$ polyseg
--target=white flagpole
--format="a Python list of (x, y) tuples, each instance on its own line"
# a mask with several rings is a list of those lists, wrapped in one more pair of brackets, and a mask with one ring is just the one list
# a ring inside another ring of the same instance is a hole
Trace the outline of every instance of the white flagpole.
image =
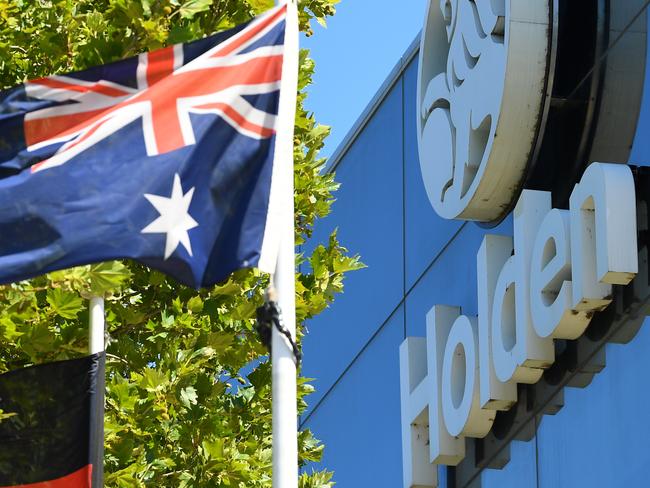
[[(285, 337), (276, 328), (272, 327), (272, 394), (273, 434), (273, 488), (298, 488), (297, 399), (296, 365), (293, 351)], [(293, 244), (293, 233), (291, 238), (282, 243), (277, 270), (274, 279), (276, 291), (284, 325), (295, 339), (295, 305), (294, 262), (293, 245), (289, 249), (289, 244)]]
[[(97, 296), (92, 296), (89, 302), (89, 354), (99, 354), (105, 350), (105, 321), (104, 298)], [(104, 366), (100, 364), (96, 386), (96, 401), (100, 403), (101, 412), (99, 415), (98, 423), (90, 421), (95, 431), (90, 433), (97, 441), (97, 445), (91, 447), (91, 458), (96, 459), (103, 460), (104, 448), (103, 440), (104, 436), (104, 427), (103, 423), (105, 379), (105, 371)], [(92, 486), (103, 486), (103, 467), (101, 463), (97, 470), (93, 470), (92, 475)], [(92, 412), (91, 415), (95, 415), (98, 412)]]
[[(295, 268), (293, 158), (293, 141), (298, 69), (298, 31), (297, 8), (293, 0), (275, 0), (279, 4), (287, 3), (287, 13), (285, 45), (276, 144), (276, 160), (273, 164), (281, 164), (282, 174), (286, 190), (282, 192), (284, 197), (282, 217), (278, 230), (282, 236), (276, 269), (273, 279), (278, 302), (284, 324), (295, 341), (296, 333), (295, 302)], [(276, 327), (272, 327), (272, 387), (273, 445), (272, 455), (273, 465), (273, 488), (298, 488), (298, 427), (296, 366), (292, 349), (285, 337), (280, 334)]]
[(104, 307), (104, 301), (103, 297), (94, 296), (90, 298), (89, 309), (89, 354), (95, 354), (104, 351), (105, 345), (105, 330)]

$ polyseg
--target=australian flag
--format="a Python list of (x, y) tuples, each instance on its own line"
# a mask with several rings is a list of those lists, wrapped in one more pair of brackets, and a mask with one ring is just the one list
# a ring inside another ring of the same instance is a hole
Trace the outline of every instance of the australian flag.
[(278, 132), (279, 106), (285, 56), (292, 55), (285, 40), (288, 7), (282, 5), (239, 27), (195, 42), (176, 45), (84, 71), (34, 80), (0, 93), (0, 283), (22, 280), (57, 269), (120, 258), (131, 258), (160, 270), (193, 287), (207, 286), (223, 280), (234, 270), (250, 266), (273, 272), (279, 240), (275, 218), (281, 213), (282, 178), (278, 177), (277, 164), (291, 164), (291, 154), (278, 156), (275, 139), (287, 136)]

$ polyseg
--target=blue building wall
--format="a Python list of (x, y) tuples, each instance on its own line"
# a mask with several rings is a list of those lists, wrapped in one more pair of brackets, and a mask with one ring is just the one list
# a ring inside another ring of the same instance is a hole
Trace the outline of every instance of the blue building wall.
[[(440, 219), (429, 204), (419, 171), (415, 119), (418, 44), (414, 43), (335, 157), (337, 180), (342, 184), (332, 215), (317, 225), (315, 241), (322, 241), (338, 226), (341, 243), (360, 256), (368, 268), (348, 275), (344, 292), (326, 312), (308, 324), (310, 332), (304, 341), (304, 375), (316, 378), (317, 392), (309, 399), (310, 407), (301, 419), (301, 426), (310, 428), (327, 445), (321, 466), (334, 471), (338, 487), (398, 488), (402, 486), (399, 374), (399, 346), (406, 336), (425, 336), (425, 313), (435, 304), (460, 305), (467, 314), (477, 314), (476, 283), (476, 254), (486, 230), (474, 224)], [(607, 345), (607, 366), (586, 389), (565, 389), (565, 405), (557, 415), (540, 418), (536, 435), (530, 442), (512, 442), (510, 461), (503, 470), (484, 470), (480, 483), (485, 488), (650, 487), (650, 373), (650, 329), (647, 322), (630, 345)], [(643, 165), (650, 162), (650, 79), (647, 75), (640, 120), (630, 162)], [(489, 233), (513, 234), (510, 217)]]

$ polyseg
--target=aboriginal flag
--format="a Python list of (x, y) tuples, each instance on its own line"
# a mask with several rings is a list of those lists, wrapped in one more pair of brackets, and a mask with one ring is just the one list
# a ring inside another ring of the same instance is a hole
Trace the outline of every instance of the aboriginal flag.
[(31, 488), (98, 488), (102, 486), (103, 432), (103, 413), (105, 357), (104, 352), (83, 358), (40, 365), (13, 371), (0, 376), (0, 487)]

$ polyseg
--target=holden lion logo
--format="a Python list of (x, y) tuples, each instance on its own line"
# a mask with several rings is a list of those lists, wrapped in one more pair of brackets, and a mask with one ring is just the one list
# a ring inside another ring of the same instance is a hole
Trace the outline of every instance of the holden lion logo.
[(418, 130), (420, 163), (424, 182), (430, 200), (437, 213), (447, 219), (493, 221), (503, 216), (510, 208), (520, 188), (539, 128), (547, 76), (550, 8), (548, 0), (430, 0), (421, 41), (418, 87)]

